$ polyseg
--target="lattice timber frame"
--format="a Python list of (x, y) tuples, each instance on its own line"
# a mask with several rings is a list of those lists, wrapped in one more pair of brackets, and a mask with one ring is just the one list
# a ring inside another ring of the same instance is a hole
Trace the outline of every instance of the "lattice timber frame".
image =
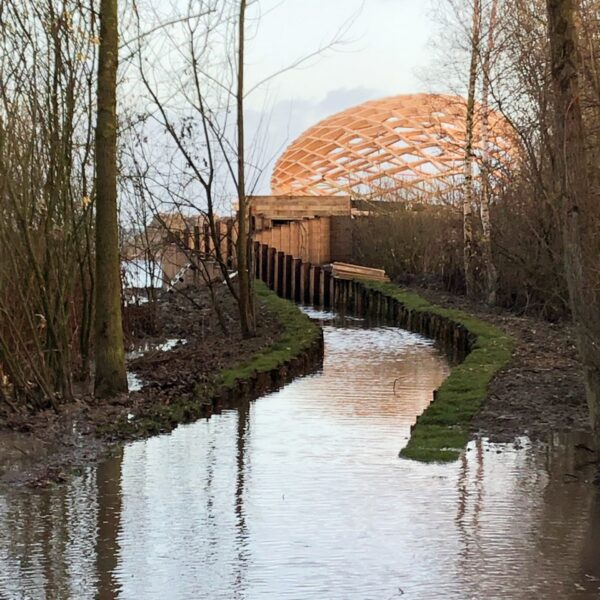
[[(398, 96), (368, 102), (329, 117), (311, 128), (290, 145), (276, 164), (272, 179), (273, 194), (310, 195), (326, 195), (349, 194), (355, 197), (378, 196), (393, 194), (421, 198), (447, 196), (460, 189), (464, 181), (466, 113), (466, 100), (457, 96), (419, 94)], [(517, 144), (506, 120), (494, 111), (488, 111), (488, 127), (482, 124), (482, 107), (478, 105), (474, 129), (475, 151), (479, 165), (475, 165), (476, 177), (484, 163), (491, 174), (500, 175), (515, 162)]]

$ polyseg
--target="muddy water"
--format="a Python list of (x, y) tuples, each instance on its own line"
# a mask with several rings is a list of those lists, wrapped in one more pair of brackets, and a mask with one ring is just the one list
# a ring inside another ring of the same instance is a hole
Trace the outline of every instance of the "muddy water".
[(121, 453), (63, 486), (40, 492), (0, 490), (0, 599), (61, 598), (307, 600), (469, 599), (600, 598), (600, 499), (586, 480), (590, 473), (576, 467), (588, 458), (585, 451), (575, 449), (576, 440), (553, 438), (547, 446), (532, 446), (524, 440), (500, 448), (475, 441), (462, 460), (452, 465), (422, 465), (397, 458), (411, 425), (449, 370), (443, 356), (424, 338), (386, 327), (366, 327), (359, 321), (338, 321), (325, 326), (326, 354), (323, 372), (300, 380), (243, 408), (174, 430), (172, 434), (128, 445)]

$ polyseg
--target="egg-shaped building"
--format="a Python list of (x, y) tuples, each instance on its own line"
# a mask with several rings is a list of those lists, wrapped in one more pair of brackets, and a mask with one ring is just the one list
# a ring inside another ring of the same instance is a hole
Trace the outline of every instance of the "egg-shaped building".
[[(291, 144), (276, 163), (272, 178), (272, 192), (277, 195), (314, 195), (318, 196), (349, 195), (356, 197), (440, 198), (459, 190), (464, 180), (466, 115), (466, 101), (459, 96), (418, 94), (396, 96), (367, 102), (329, 117), (312, 127)], [(513, 146), (508, 123), (497, 113), (489, 112), (488, 127), (482, 126), (481, 110), (478, 106), (474, 130), (475, 153), (478, 161), (493, 171), (510, 163)], [(475, 175), (481, 167), (475, 166)]]

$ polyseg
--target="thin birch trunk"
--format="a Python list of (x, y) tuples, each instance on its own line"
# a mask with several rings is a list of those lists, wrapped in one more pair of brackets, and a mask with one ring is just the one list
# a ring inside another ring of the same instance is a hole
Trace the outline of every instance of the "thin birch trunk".
[(489, 123), (489, 100), (491, 80), (491, 70), (492, 56), (495, 44), (495, 31), (497, 20), (498, 0), (493, 0), (491, 8), (488, 33), (488, 42), (483, 61), (482, 118), (482, 147), (483, 151), (482, 162), (482, 189), (480, 205), (480, 215), (482, 226), (482, 237), (481, 241), (483, 260), (486, 271), (486, 302), (491, 305), (495, 304), (498, 284), (498, 275), (493, 256), (492, 249), (490, 211), (490, 167), (489, 162), (490, 158), (489, 145), (490, 130)]
[(247, 4), (247, 0), (240, 0), (239, 23), (237, 89), (236, 93), (237, 109), (237, 164), (239, 209), (238, 214), (238, 230), (237, 251), (239, 286), (239, 297), (238, 301), (242, 333), (244, 337), (251, 337), (255, 335), (255, 317), (251, 268), (251, 258), (249, 250), (250, 242), (250, 236), (249, 209), (246, 194), (245, 174), (244, 127), (244, 69), (245, 47), (245, 17)]
[(466, 120), (465, 165), (464, 177), (463, 218), (464, 264), (466, 291), (467, 296), (474, 297), (476, 284), (475, 269), (475, 251), (473, 217), (474, 192), (473, 185), (473, 171), (475, 158), (474, 145), (475, 101), (478, 71), (479, 53), (481, 30), (481, 5), (480, 0), (474, 0), (473, 9), (471, 48), (471, 58), (470, 62)]

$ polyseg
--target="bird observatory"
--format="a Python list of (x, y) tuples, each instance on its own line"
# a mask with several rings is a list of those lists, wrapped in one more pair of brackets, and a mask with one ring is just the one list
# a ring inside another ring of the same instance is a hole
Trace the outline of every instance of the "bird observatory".
[[(272, 195), (249, 197), (249, 204), (257, 275), (276, 286), (293, 260), (331, 274), (337, 278), (356, 278), (386, 279), (383, 271), (350, 265), (352, 249), (351, 220), (369, 213), (364, 208), (379, 202), (394, 202), (453, 205), (459, 201), (464, 183), (466, 132), (466, 101), (460, 96), (417, 94), (396, 96), (367, 102), (329, 117), (313, 126), (291, 143), (275, 164), (271, 182)], [(494, 111), (487, 111), (487, 119), (481, 119), (481, 107), (478, 107), (474, 130), (475, 180), (486, 169), (491, 181), (500, 181), (515, 159), (515, 145), (508, 122)], [(179, 236), (196, 256), (208, 260), (216, 251), (206, 220), (197, 219), (192, 223), (181, 222), (170, 235)], [(186, 273), (190, 264), (189, 253), (172, 244), (164, 253), (163, 267), (167, 284), (187, 282), (192, 275)], [(220, 255), (230, 268), (235, 269), (235, 219), (221, 219), (218, 224)]]

